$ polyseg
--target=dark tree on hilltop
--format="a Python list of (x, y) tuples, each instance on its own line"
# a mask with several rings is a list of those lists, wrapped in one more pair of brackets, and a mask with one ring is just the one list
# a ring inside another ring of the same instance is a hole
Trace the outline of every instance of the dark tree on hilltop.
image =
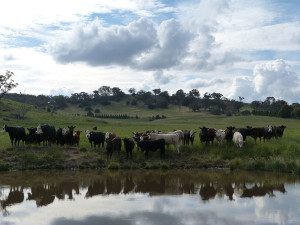
[(161, 89), (154, 89), (152, 90), (155, 95), (155, 96), (161, 93)]
[(183, 102), (185, 98), (185, 94), (186, 96), (185, 92), (181, 89), (176, 92), (175, 97), (177, 101), (179, 109), (180, 112), (181, 108)]
[(199, 98), (200, 96), (200, 94), (198, 90), (197, 89), (193, 89), (189, 92), (189, 96), (196, 98)]
[(131, 88), (127, 91), (133, 96), (136, 94), (136, 89), (135, 88)]
[(14, 75), (14, 73), (10, 71), (6, 71), (5, 75), (0, 75), (0, 102), (2, 98), (8, 91), (9, 91), (14, 88), (19, 84), (17, 83), (15, 83), (13, 79), (10, 78)]
[(100, 95), (103, 96), (110, 96), (112, 93), (112, 89), (108, 86), (101, 86), (98, 90)]

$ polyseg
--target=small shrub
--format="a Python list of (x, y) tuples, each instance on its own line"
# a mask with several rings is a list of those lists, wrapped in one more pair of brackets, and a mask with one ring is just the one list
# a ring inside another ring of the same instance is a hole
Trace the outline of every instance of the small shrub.
[(169, 169), (169, 165), (165, 163), (161, 163), (160, 167), (161, 165), (161, 169), (166, 170), (167, 170)]
[(0, 166), (0, 171), (9, 171), (10, 170), (10, 166), (9, 165), (5, 163), (1, 163)]

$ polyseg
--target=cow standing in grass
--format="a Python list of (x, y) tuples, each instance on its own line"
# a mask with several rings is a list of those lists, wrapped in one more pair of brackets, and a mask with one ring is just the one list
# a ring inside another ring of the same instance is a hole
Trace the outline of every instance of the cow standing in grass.
[(95, 150), (97, 145), (98, 145), (99, 149), (101, 144), (102, 144), (102, 148), (104, 147), (105, 139), (105, 133), (101, 132), (96, 132), (88, 130), (86, 130), (85, 133), (86, 133), (86, 137), (87, 137), (91, 145), (92, 148), (94, 144), (94, 146)]
[(43, 144), (45, 144), (47, 145), (52, 142), (53, 143), (57, 142), (56, 141), (56, 132), (55, 127), (51, 125), (46, 124), (44, 125), (39, 125), (37, 128), (36, 134), (40, 136), (43, 142)]
[(183, 133), (184, 133), (184, 137), (183, 144), (185, 145), (189, 145), (190, 141), (192, 145), (193, 145), (194, 140), (196, 131), (190, 130), (184, 130)]
[(213, 142), (216, 136), (216, 129), (212, 128), (206, 128), (205, 126), (201, 128), (200, 129), (199, 136), (201, 143), (205, 143), (204, 142), (209, 145), (210, 141), (213, 145)]
[(126, 151), (126, 152), (127, 161), (130, 153), (130, 157), (132, 161), (132, 152), (134, 148), (135, 143), (134, 142), (133, 138), (126, 138), (122, 139), (124, 143), (124, 147)]
[(235, 132), (233, 136), (233, 141), (236, 146), (240, 148), (244, 147), (243, 146), (243, 142), (244, 143), (242, 134), (239, 132)]
[(74, 131), (73, 138), (73, 143), (77, 145), (78, 146), (79, 146), (80, 140), (80, 133), (81, 135), (82, 131)]
[(14, 143), (15, 147), (18, 142), (18, 147), (21, 139), (23, 144), (23, 146), (26, 137), (25, 130), (23, 127), (10, 127), (6, 125), (4, 125), (2, 130), (1, 133), (4, 133), (8, 131), (12, 146)]
[(216, 139), (219, 145), (222, 145), (226, 135), (225, 130), (222, 130), (220, 129), (216, 131)]
[(113, 152), (117, 152), (120, 157), (120, 155), (122, 145), (121, 138), (117, 137), (113, 138), (115, 139), (109, 139), (108, 138), (106, 147), (107, 153), (107, 160), (111, 159), (112, 158), (112, 154)]
[(160, 156), (162, 160), (165, 156), (165, 143), (166, 145), (165, 139), (159, 139), (157, 140), (143, 140), (138, 142), (137, 144), (140, 149), (145, 153), (145, 158), (148, 159), (148, 157), (149, 151), (153, 151), (153, 152), (159, 149), (160, 149)]

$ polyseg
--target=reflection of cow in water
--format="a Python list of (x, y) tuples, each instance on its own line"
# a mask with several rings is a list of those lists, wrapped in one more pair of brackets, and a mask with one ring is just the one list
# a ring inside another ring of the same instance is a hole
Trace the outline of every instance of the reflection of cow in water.
[(285, 184), (271, 185), (267, 185), (257, 186), (257, 184), (255, 184), (253, 188), (248, 189), (245, 184), (244, 187), (243, 193), (240, 197), (244, 198), (261, 197), (266, 196), (264, 195), (268, 194), (270, 198), (275, 196), (273, 192), (276, 191), (280, 191), (281, 193), (285, 193), (286, 191), (284, 185)]
[(35, 200), (36, 202), (37, 207), (46, 206), (54, 201), (55, 197), (55, 191), (54, 186), (45, 184), (43, 185), (39, 184), (41, 185), (39, 185), (32, 187), (31, 188), (31, 193), (28, 193), (28, 199), (26, 200)]
[(128, 176), (127, 174), (126, 179), (124, 183), (124, 187), (123, 192), (125, 194), (127, 194), (134, 189), (135, 185), (133, 181), (132, 175)]
[(58, 199), (65, 199), (65, 195), (68, 195), (68, 199), (71, 200), (73, 199), (73, 190), (75, 190), (75, 192), (78, 196), (79, 192), (79, 183), (77, 182), (62, 182), (56, 189), (55, 194)]
[(119, 194), (121, 192), (122, 186), (121, 182), (121, 178), (119, 177), (113, 179), (112, 177), (108, 176), (106, 180), (106, 186), (107, 190), (106, 193), (109, 194)]
[(206, 183), (202, 186), (201, 187), (200, 191), (200, 195), (202, 199), (202, 200), (206, 200), (213, 199), (217, 193), (216, 189), (215, 188), (212, 184), (208, 183)]
[(4, 200), (0, 200), (0, 204), (2, 209), (3, 209), (3, 215), (5, 216), (9, 215), (9, 213), (6, 208), (6, 207), (11, 206), (15, 204), (21, 203), (25, 200), (24, 199), (23, 187), (10, 187), (10, 190), (8, 195), (6, 199)]
[(87, 198), (92, 197), (96, 195), (100, 195), (104, 193), (105, 191), (105, 183), (103, 181), (99, 180), (98, 180), (94, 182), (90, 185), (89, 184), (88, 190), (85, 196)]
[(137, 185), (136, 192), (147, 193), (151, 194), (149, 195), (160, 194), (164, 194), (166, 191), (165, 186), (166, 188), (165, 176), (160, 176), (160, 179), (155, 180), (152, 176), (147, 176), (146, 178), (141, 181), (138, 181)]

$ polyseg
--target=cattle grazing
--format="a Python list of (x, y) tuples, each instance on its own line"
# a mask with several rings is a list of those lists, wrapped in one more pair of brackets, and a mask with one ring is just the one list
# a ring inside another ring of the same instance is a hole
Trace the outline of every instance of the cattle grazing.
[(116, 136), (117, 135), (113, 132), (106, 132), (105, 137), (106, 140), (111, 140), (115, 138)]
[(28, 128), (26, 129), (30, 132), (27, 134), (26, 135), (25, 143), (28, 144), (40, 143), (42, 140), (42, 139), (39, 134), (38, 136), (36, 133), (37, 128), (31, 127), (32, 128)]
[(63, 146), (64, 144), (64, 140), (62, 132), (63, 128), (59, 128), (58, 130), (57, 128), (56, 135), (56, 144), (59, 145), (59, 144)]
[(85, 133), (86, 133), (86, 137), (87, 137), (91, 145), (92, 148), (94, 144), (94, 148), (96, 149), (96, 145), (97, 147), (97, 144), (100, 149), (100, 145), (101, 143), (103, 148), (104, 147), (105, 137), (105, 133), (101, 132), (96, 132), (88, 130), (86, 130)]
[(183, 131), (184, 135), (183, 144), (185, 145), (189, 145), (189, 143), (190, 141), (192, 145), (193, 145), (195, 134), (196, 133), (198, 132), (191, 130), (185, 130)]
[(200, 129), (199, 136), (201, 143), (204, 143), (209, 144), (211, 142), (213, 144), (214, 139), (216, 136), (216, 129), (212, 128), (206, 128), (205, 126), (201, 128)]
[(222, 145), (226, 135), (224, 130), (219, 129), (219, 130), (216, 131), (216, 139), (219, 145)]
[(73, 135), (74, 131), (74, 128), (76, 128), (76, 126), (68, 126), (68, 129), (64, 128), (62, 130), (63, 140), (64, 138), (64, 143), (69, 145), (73, 145), (74, 141)]
[(235, 128), (233, 131), (234, 133), (237, 132), (241, 133), (243, 137), (243, 140), (246, 141), (246, 137), (248, 136), (252, 136), (252, 127), (250, 126), (245, 127), (247, 128)]
[(112, 155), (113, 152), (117, 152), (120, 157), (120, 155), (122, 144), (121, 139), (118, 137), (113, 138), (115, 139), (107, 139), (107, 143), (106, 147), (107, 153), (107, 160), (111, 159)]
[(227, 142), (231, 142), (232, 141), (235, 128), (234, 126), (230, 126), (226, 128), (225, 131), (225, 138)]
[(122, 139), (124, 143), (124, 147), (126, 151), (126, 156), (128, 161), (128, 158), (130, 152), (130, 157), (132, 161), (132, 152), (134, 148), (135, 143), (134, 142), (133, 138), (125, 138), (123, 139)]
[(23, 144), (23, 146), (26, 137), (25, 130), (23, 127), (10, 127), (6, 125), (4, 125), (2, 130), (1, 133), (4, 133), (8, 131), (12, 146), (14, 142), (15, 147), (18, 142), (18, 147), (21, 139)]
[(162, 134), (158, 134), (150, 133), (149, 136), (150, 136), (150, 140), (154, 140), (163, 139), (165, 140), (165, 144), (169, 145), (173, 145), (174, 146), (174, 150), (178, 152), (179, 152), (179, 146), (180, 148), (179, 139), (179, 135), (175, 134), (176, 133)]
[(170, 133), (174, 133), (178, 135), (179, 137), (179, 141), (185, 142), (184, 141), (184, 132), (181, 130), (174, 130), (174, 132), (170, 132)]
[(275, 138), (279, 138), (277, 137), (281, 138), (283, 136), (284, 130), (284, 129), (287, 127), (283, 125), (279, 126), (275, 126), (273, 127), (274, 131), (273, 130)]
[(261, 138), (263, 137), (264, 139), (265, 135), (265, 128), (263, 127), (256, 127), (252, 128), (252, 130), (251, 135), (255, 141), (255, 143), (258, 137), (261, 143)]
[(270, 140), (274, 135), (273, 128), (270, 124), (268, 127), (265, 127), (265, 133), (263, 139), (264, 137), (264, 142), (265, 140), (265, 139)]
[(74, 131), (73, 138), (73, 143), (77, 145), (78, 146), (79, 146), (80, 138), (80, 133), (81, 135), (82, 131)]
[(143, 140), (138, 142), (137, 144), (140, 149), (145, 153), (145, 158), (148, 159), (148, 157), (149, 151), (153, 151), (153, 152), (159, 149), (160, 149), (160, 155), (161, 159), (165, 157), (165, 143), (166, 145), (165, 139), (160, 139), (156, 140)]
[(243, 141), (244, 143), (243, 138), (243, 137), (241, 133), (239, 132), (235, 132), (233, 136), (233, 141), (236, 146), (240, 148), (244, 147), (243, 146)]
[(41, 136), (43, 143), (44, 144), (48, 145), (50, 141), (51, 142), (54, 143), (56, 140), (56, 132), (55, 127), (51, 125), (46, 124), (44, 125), (39, 125), (37, 128), (36, 134)]

